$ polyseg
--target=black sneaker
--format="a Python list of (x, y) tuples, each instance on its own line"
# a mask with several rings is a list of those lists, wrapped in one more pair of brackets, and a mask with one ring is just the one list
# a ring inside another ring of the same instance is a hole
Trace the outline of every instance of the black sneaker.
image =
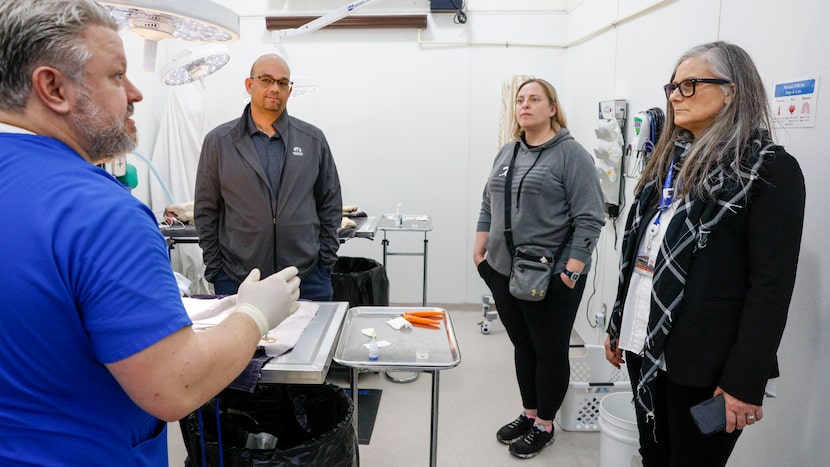
[(554, 442), (554, 438), (553, 429), (549, 434), (542, 425), (534, 424), (534, 426), (522, 437), (509, 446), (509, 450), (511, 454), (517, 457), (526, 459), (536, 456), (540, 451)]
[(513, 421), (499, 429), (497, 433), (497, 439), (501, 442), (508, 445), (518, 440), (528, 433), (533, 426), (535, 420), (527, 417), (523, 413)]

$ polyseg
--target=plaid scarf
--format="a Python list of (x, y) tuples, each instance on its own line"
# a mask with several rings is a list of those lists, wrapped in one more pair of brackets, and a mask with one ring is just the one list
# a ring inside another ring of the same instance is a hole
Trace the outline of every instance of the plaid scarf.
[[(732, 161), (729, 165), (719, 164), (711, 170), (704, 184), (708, 197), (701, 199), (688, 196), (681, 200), (662, 241), (654, 268), (649, 321), (642, 357), (641, 379), (636, 389), (636, 399), (649, 418), (653, 418), (653, 394), (655, 376), (664, 363), (664, 349), (674, 321), (685, 311), (681, 305), (688, 270), (693, 254), (706, 247), (709, 236), (719, 224), (746, 206), (754, 183), (759, 177), (759, 170), (772, 156), (778, 147), (772, 143), (766, 131), (759, 131), (741, 162), (743, 166), (739, 172)], [(643, 221), (643, 216), (650, 206), (656, 205), (662, 185), (653, 179), (646, 184), (635, 198), (632, 208), (634, 212), (624, 233), (620, 264), (619, 287), (608, 329), (613, 349), (619, 337), (628, 279), (632, 274), (638, 247), (639, 230)], [(675, 145), (674, 170), (678, 172), (692, 143), (677, 141)]]

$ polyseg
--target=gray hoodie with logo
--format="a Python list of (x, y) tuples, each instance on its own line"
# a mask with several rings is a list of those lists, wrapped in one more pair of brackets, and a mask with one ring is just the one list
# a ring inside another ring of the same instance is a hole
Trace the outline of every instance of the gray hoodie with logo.
[[(563, 270), (568, 259), (573, 258), (585, 263), (584, 274), (590, 269), (592, 253), (604, 223), (603, 198), (593, 158), (570, 134), (569, 130), (563, 128), (555, 137), (541, 145), (529, 148), (522, 140), (515, 160), (511, 192), (511, 219), (514, 245), (531, 244), (544, 246), (556, 252), (563, 240), (568, 242), (554, 269), (557, 273)], [(515, 142), (510, 142), (500, 149), (484, 190), (477, 228), (477, 232), (489, 232), (486, 247), (486, 258), (489, 265), (502, 275), (509, 276), (512, 260), (505, 241), (504, 190), (506, 174), (514, 151)], [(565, 238), (572, 226), (573, 233), (570, 239)]]

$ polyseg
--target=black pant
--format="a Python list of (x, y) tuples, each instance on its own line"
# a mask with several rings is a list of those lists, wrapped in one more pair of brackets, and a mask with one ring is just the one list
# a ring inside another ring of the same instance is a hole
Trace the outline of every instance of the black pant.
[(557, 274), (553, 275), (549, 289), (544, 299), (538, 302), (518, 300), (509, 293), (509, 279), (496, 271), (484, 260), (477, 269), (492, 292), (498, 314), (514, 347), (514, 358), (518, 383), (524, 408), (537, 410), (538, 418), (552, 420), (563, 401), (568, 388), (570, 372), (569, 351), (570, 335), (586, 281), (585, 277), (581, 278), (573, 289), (568, 288)]
[(214, 289), (214, 294), (223, 296), (237, 294), (240, 284), (231, 278), (224, 270), (220, 269), (215, 277), (213, 281)]
[[(635, 401), (635, 406), (640, 442), (640, 453), (643, 458), (643, 467), (705, 467), (724, 466), (733, 450), (741, 431), (737, 429), (731, 433), (722, 432), (708, 436), (701, 434), (692, 419), (689, 408), (713, 396), (715, 387), (698, 387), (680, 386), (669, 381), (665, 372), (658, 371), (653, 397), (654, 403), (654, 420), (647, 420), (645, 412)], [(640, 379), (642, 358), (631, 352), (625, 352), (625, 360), (634, 393)]]

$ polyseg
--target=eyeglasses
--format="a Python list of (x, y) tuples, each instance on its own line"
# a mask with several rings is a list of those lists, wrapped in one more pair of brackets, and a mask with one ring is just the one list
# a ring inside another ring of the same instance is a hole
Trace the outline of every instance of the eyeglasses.
[(276, 84), (277, 84), (281, 91), (287, 90), (293, 86), (293, 82), (289, 80), (283, 79), (278, 80), (267, 74), (263, 74), (261, 75), (251, 76), (250, 78), (259, 80), (259, 81), (264, 87), (269, 88)]
[(667, 99), (669, 99), (674, 90), (678, 89), (681, 95), (682, 96), (687, 98), (692, 97), (695, 93), (697, 83), (716, 84), (732, 84), (730, 80), (711, 78), (693, 78), (684, 80), (678, 83), (669, 83), (663, 86)]

